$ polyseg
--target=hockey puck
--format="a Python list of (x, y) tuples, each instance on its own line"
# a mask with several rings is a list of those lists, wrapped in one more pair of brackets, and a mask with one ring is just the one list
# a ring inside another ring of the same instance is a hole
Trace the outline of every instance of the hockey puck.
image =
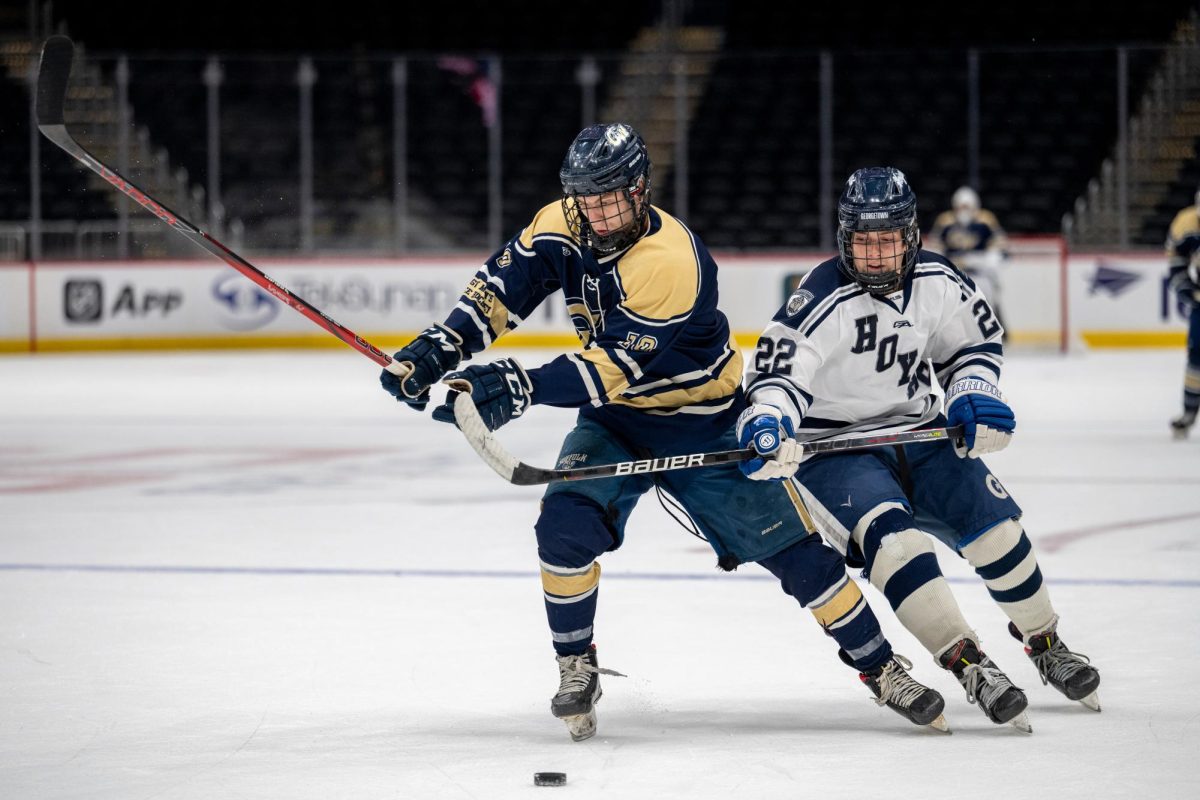
[(537, 786), (562, 786), (566, 784), (566, 774), (561, 772), (538, 772), (534, 774), (534, 784)]

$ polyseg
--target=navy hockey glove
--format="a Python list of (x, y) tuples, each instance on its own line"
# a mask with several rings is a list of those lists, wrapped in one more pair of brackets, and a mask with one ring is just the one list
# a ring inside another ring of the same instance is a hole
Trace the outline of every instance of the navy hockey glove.
[(452, 387), (443, 404), (434, 409), (432, 416), (437, 421), (455, 423), (454, 408), (455, 399), (461, 393), (459, 381), (470, 384), (470, 396), (487, 428), (494, 431), (514, 418), (522, 415), (531, 403), (532, 384), (525, 371), (515, 359), (504, 358), (489, 364), (472, 366), (446, 376), (444, 382)]
[(1187, 317), (1194, 310), (1200, 306), (1200, 288), (1190, 278), (1186, 271), (1179, 271), (1172, 277), (1169, 284), (1176, 296), (1177, 308), (1181, 316)]
[(419, 411), (424, 410), (429, 400), (429, 387), (448, 371), (456, 368), (462, 359), (462, 339), (455, 331), (435, 323), (393, 356), (394, 360), (409, 367), (409, 374), (402, 379), (388, 370), (381, 371), (380, 382), (383, 388), (402, 402)]
[(946, 396), (947, 419), (950, 426), (964, 426), (964, 438), (954, 443), (957, 456), (974, 458), (1004, 449), (1009, 443), (1015, 427), (1015, 416), (997, 387), (983, 379), (971, 377), (957, 380), (947, 389)]
[(805, 455), (802, 444), (794, 440), (794, 429), (791, 421), (778, 407), (767, 404), (754, 404), (742, 412), (738, 419), (736, 431), (739, 443), (743, 448), (753, 446), (759, 457), (739, 462), (739, 468), (749, 479), (779, 481), (793, 476)]

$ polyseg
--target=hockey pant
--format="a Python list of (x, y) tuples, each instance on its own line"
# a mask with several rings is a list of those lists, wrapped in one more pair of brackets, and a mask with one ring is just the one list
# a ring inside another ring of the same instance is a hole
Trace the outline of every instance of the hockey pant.
[[(604, 552), (617, 549), (623, 541), (626, 522), (637, 500), (657, 484), (687, 513), (689, 520), (711, 544), (721, 563), (730, 566), (756, 560), (780, 579), (784, 591), (811, 610), (821, 625), (849, 655), (861, 671), (886, 663), (892, 653), (875, 617), (855, 583), (848, 579), (842, 558), (809, 529), (799, 492), (790, 483), (748, 481), (734, 465), (550, 485), (544, 497), (541, 513), (535, 527), (546, 609), (555, 649), (561, 655), (584, 652), (592, 641), (601, 570), (597, 558)], [(602, 463), (649, 457), (629, 446), (594, 421), (581, 419), (564, 443), (559, 462)], [(736, 449), (731, 432), (707, 442), (687, 442), (686, 447), (696, 450)], [(648, 454), (656, 457), (677, 454), (666, 452)]]

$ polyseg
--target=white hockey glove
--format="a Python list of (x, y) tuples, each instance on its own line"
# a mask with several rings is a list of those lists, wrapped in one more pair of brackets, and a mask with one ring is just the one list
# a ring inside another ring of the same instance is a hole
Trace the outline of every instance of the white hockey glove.
[(739, 415), (736, 431), (739, 443), (743, 447), (753, 447), (760, 457), (738, 463), (741, 470), (751, 480), (770, 480), (777, 481), (792, 477), (805, 456), (803, 445), (794, 439), (794, 430), (791, 420), (776, 406), (765, 404), (753, 404)]
[(975, 458), (1004, 449), (1010, 442), (1015, 426), (1015, 416), (998, 388), (989, 382), (980, 378), (969, 377), (957, 380), (946, 390), (946, 414), (950, 426), (964, 426), (964, 439), (954, 441), (957, 456)]

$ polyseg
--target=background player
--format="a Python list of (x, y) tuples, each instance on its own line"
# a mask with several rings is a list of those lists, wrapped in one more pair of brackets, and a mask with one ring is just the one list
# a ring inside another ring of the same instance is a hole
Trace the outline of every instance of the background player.
[(1028, 539), (1019, 523), (1022, 511), (978, 457), (1006, 447), (1015, 427), (1014, 416), (996, 385), (1002, 360), (1001, 328), (982, 292), (947, 259), (920, 249), (915, 196), (901, 172), (892, 168), (867, 168), (852, 174), (839, 201), (839, 254), (808, 273), (762, 335), (746, 387), (752, 404), (739, 423), (739, 439), (750, 445), (762, 431), (774, 431), (778, 441), (819, 439), (845, 433), (898, 431), (945, 424), (933, 380), (945, 390), (948, 424), (965, 426), (965, 441), (821, 455), (805, 460), (795, 447), (760, 448), (766, 457), (774, 454), (775, 471), (755, 470), (753, 462), (744, 466), (751, 478), (774, 478), (789, 461), (819, 526), (887, 598), (902, 622), (958, 680), (991, 720), (1028, 728), (1025, 697), (983, 652), (941, 574), (925, 529), (967, 559), (1011, 621), (1010, 630), (1024, 643), (1042, 678), (1060, 691), (1097, 709), (1098, 672), (1066, 647), (1056, 633), (1058, 620)]
[[(476, 274), (451, 314), (394, 355), (412, 369), (403, 381), (385, 370), (380, 377), (386, 390), (417, 410), (426, 407), (430, 385), (444, 376), (451, 387), (467, 381), (475, 405), (493, 431), (538, 403), (581, 410), (562, 447), (559, 465), (601, 463), (737, 447), (732, 425), (743, 407), (741, 354), (717, 305), (716, 265), (700, 240), (680, 222), (650, 203), (650, 163), (643, 139), (627, 124), (586, 127), (570, 146), (560, 172), (563, 198), (541, 209), (526, 228), (497, 251)], [(842, 560), (806, 523), (807, 514), (794, 485), (748, 482), (731, 466), (550, 485), (545, 494), (536, 528), (545, 604), (561, 680), (550, 707), (579, 741), (595, 733), (594, 705), (601, 695), (593, 630), (601, 571), (597, 557), (622, 545), (627, 520), (639, 497), (658, 484), (679, 501), (716, 552), (723, 569), (754, 561), (766, 567), (839, 643), (843, 659), (857, 667), (877, 699), (918, 724), (941, 723), (942, 697), (912, 679), (889, 645)], [(453, 372), (461, 360), (493, 344), (560, 287), (584, 349), (528, 371), (510, 358)], [(453, 423), (453, 390), (433, 418)]]
[(993, 212), (982, 208), (979, 196), (970, 186), (962, 186), (952, 195), (951, 209), (943, 212), (936, 217), (928, 237), (927, 248), (947, 256), (962, 272), (967, 274), (987, 298), (995, 316), (1003, 328), (1004, 322), (1002, 311), (1002, 287), (1000, 277), (1001, 264), (1007, 257), (1007, 236)]
[(1183, 413), (1169, 422), (1176, 439), (1185, 439), (1195, 423), (1200, 404), (1200, 188), (1195, 197), (1195, 204), (1178, 212), (1170, 227), (1166, 243), (1170, 286), (1175, 295), (1180, 311), (1188, 316), (1187, 358), (1183, 394)]

